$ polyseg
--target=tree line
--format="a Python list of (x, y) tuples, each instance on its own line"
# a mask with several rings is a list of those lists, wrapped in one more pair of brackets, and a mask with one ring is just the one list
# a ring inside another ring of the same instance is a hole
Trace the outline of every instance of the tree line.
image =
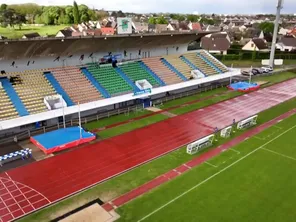
[(9, 5), (3, 4), (0, 7), (0, 20), (1, 26), (5, 27), (9, 26), (13, 27), (17, 24), (20, 28), (22, 23), (33, 24), (58, 25), (63, 24), (77, 24), (81, 22), (86, 22), (90, 20), (94, 21), (107, 16), (107, 12), (95, 10), (89, 8), (83, 4), (79, 5), (74, 1), (73, 5), (65, 6), (41, 6), (33, 3)]

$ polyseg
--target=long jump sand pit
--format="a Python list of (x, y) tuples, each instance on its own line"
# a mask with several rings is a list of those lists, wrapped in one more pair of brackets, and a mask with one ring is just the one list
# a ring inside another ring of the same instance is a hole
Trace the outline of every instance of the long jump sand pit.
[(108, 212), (98, 204), (96, 203), (84, 209), (69, 216), (64, 219), (61, 220), (61, 222), (109, 222), (114, 221), (119, 218), (119, 216), (115, 211), (109, 212)]

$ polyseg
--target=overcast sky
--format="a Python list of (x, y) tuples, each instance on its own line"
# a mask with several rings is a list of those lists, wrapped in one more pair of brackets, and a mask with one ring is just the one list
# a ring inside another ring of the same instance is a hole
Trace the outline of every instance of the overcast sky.
[[(97, 0), (77, 0), (77, 4), (85, 4), (92, 8), (111, 10), (121, 10), (125, 12), (137, 12), (141, 13), (150, 12), (165, 12), (188, 13), (192, 13), (196, 12), (201, 13), (215, 13), (232, 14), (239, 13), (246, 14), (269, 13), (275, 13), (275, 7), (277, 3), (277, 0)], [(0, 3), (6, 2), (8, 4), (17, 4), (31, 2), (41, 5), (61, 5), (72, 4), (74, 0), (8, 0), (10, 1), (0, 0)], [(284, 0), (284, 6), (283, 13), (296, 13), (296, 0)]]

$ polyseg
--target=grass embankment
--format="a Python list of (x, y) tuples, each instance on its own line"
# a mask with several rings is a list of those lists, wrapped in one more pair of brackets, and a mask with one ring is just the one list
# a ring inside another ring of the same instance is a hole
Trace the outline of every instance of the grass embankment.
[(178, 177), (125, 205), (117, 210), (120, 213), (121, 217), (118, 221), (204, 221), (235, 221), (238, 217), (241, 222), (254, 221), (293, 221), (296, 216), (296, 212), (290, 207), (296, 205), (296, 193), (292, 191), (296, 185), (296, 180), (291, 180), (296, 172), (296, 152), (293, 145), (296, 141), (295, 135), (296, 131), (295, 125), (296, 117), (295, 115), (287, 119), (251, 138), (245, 141), (216, 157), (208, 161), (209, 164), (203, 164)]
[[(213, 147), (207, 149), (202, 152), (192, 156), (186, 153), (185, 147), (175, 151), (132, 170), (126, 173), (114, 178), (76, 195), (58, 203), (57, 204), (39, 211), (20, 220), (21, 222), (38, 221), (47, 221), (53, 219), (52, 215), (57, 212), (64, 210), (66, 212), (73, 203), (81, 203), (81, 205), (100, 197), (104, 201), (110, 200), (139, 186), (164, 173), (201, 154), (202, 153), (214, 148), (236, 137), (242, 133), (242, 131), (238, 131), (227, 139), (222, 139), (215, 143)], [(258, 124), (261, 124), (270, 120), (296, 107), (296, 99), (292, 99), (269, 109), (259, 114)]]
[(16, 28), (14, 29), (10, 28), (6, 28), (0, 27), (0, 35), (2, 35), (10, 39), (14, 39), (21, 38), (25, 34), (36, 32), (40, 34), (40, 36), (52, 35), (56, 35), (58, 32), (58, 31), (68, 26), (64, 25), (58, 25), (56, 26), (24, 26), (20, 29)]
[(147, 110), (142, 109), (138, 111), (132, 111), (128, 113), (124, 114), (115, 115), (113, 116), (100, 119), (98, 121), (94, 121), (84, 124), (84, 128), (85, 126), (88, 130), (92, 130), (105, 127), (106, 126), (129, 120), (138, 117), (143, 116), (147, 114), (151, 113), (151, 112)]
[(97, 133), (100, 137), (102, 139), (110, 138), (111, 137), (125, 133), (136, 129), (141, 128), (145, 126), (150, 125), (155, 123), (166, 119), (170, 117), (161, 114), (157, 114), (155, 115), (138, 120), (118, 126), (108, 129), (101, 131)]

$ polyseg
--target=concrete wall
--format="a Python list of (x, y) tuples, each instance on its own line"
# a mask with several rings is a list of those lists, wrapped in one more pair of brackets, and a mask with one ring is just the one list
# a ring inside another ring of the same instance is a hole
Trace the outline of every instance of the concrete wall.
[[(81, 55), (73, 55), (71, 58), (67, 57), (62, 57), (57, 61), (54, 62), (55, 57), (32, 58), (26, 59), (15, 60), (15, 66), (11, 66), (13, 60), (4, 60), (0, 61), (0, 70), (4, 70), (7, 72), (20, 72), (25, 70), (40, 69), (55, 67), (67, 66), (78, 65), (82, 65), (90, 62), (97, 61), (104, 56), (108, 55), (108, 52), (99, 52), (93, 53), (92, 59), (89, 56), (91, 52), (84, 55), (84, 60), (82, 61), (79, 60)], [(188, 44), (183, 44), (181, 45), (174, 45), (162, 47), (154, 48), (150, 48), (128, 49), (122, 48), (116, 51), (113, 51), (112, 54), (121, 54), (124, 59), (124, 49), (127, 53), (126, 60), (135, 59), (151, 57), (164, 55), (171, 54), (179, 54), (187, 52)], [(141, 50), (141, 54), (139, 57), (139, 50)], [(30, 62), (28, 66), (28, 61)]]

